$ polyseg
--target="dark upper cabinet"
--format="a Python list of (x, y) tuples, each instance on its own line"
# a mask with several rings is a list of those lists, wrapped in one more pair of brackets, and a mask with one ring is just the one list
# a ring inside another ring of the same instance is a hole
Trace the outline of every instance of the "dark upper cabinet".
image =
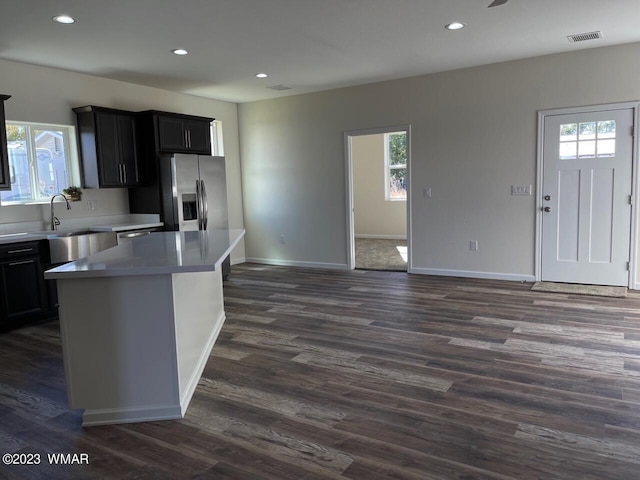
[(76, 114), (80, 138), (80, 144), (83, 167), (84, 179), (83, 185), (87, 188), (112, 187), (132, 187), (140, 184), (136, 130), (136, 114), (132, 112), (93, 106), (86, 106), (73, 109)]
[(157, 142), (156, 144), (158, 152), (167, 153), (189, 153), (211, 155), (211, 122), (215, 119), (170, 113), (166, 112), (152, 112), (153, 116)]
[(195, 116), (155, 110), (149, 110), (138, 113), (139, 152), (142, 159), (141, 168), (143, 183), (138, 187), (129, 189), (129, 207), (131, 213), (161, 214), (162, 194), (162, 189), (160, 185), (159, 160), (159, 155), (164, 154), (181, 153), (207, 155), (211, 155), (211, 123), (215, 118)]
[(4, 102), (11, 97), (8, 95), (0, 95), (0, 190), (10, 190), (11, 186), (9, 162), (7, 147), (6, 130), (5, 121)]

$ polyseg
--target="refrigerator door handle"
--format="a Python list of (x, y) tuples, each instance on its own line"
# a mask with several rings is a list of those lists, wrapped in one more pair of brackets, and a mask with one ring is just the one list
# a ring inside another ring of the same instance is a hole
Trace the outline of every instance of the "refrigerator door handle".
[(200, 181), (199, 178), (196, 182), (196, 207), (198, 223), (198, 230), (202, 230), (203, 221), (202, 208), (202, 193), (200, 187)]
[(203, 208), (203, 230), (207, 230), (208, 228), (208, 198), (205, 184), (203, 180), (201, 180), (201, 189)]

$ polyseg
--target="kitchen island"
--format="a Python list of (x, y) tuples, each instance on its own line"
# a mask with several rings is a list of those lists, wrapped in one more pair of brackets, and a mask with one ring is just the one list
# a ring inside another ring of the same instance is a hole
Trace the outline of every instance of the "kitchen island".
[(57, 280), (60, 309), (60, 322), (66, 383), (69, 404), (72, 409), (84, 409), (83, 426), (182, 418), (187, 408), (225, 319), (222, 283), (221, 264), (244, 235), (244, 230), (214, 230), (212, 231), (154, 232), (118, 246), (47, 271), (44, 278)]

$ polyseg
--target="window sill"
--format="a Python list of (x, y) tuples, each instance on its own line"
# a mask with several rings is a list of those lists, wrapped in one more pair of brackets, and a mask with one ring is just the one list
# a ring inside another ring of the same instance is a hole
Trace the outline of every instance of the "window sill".
[(39, 201), (18, 202), (1, 202), (0, 200), (0, 206), (5, 207), (3, 206), (8, 206), (29, 205), (44, 205), (48, 204), (51, 200), (37, 200)]

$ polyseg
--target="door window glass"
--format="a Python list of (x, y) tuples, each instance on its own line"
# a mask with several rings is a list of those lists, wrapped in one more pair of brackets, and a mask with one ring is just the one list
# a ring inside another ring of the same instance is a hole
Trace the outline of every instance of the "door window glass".
[(577, 159), (598, 158), (615, 157), (616, 122), (613, 120), (605, 120), (605, 121), (573, 123), (560, 125), (560, 140), (559, 151), (560, 159)]

